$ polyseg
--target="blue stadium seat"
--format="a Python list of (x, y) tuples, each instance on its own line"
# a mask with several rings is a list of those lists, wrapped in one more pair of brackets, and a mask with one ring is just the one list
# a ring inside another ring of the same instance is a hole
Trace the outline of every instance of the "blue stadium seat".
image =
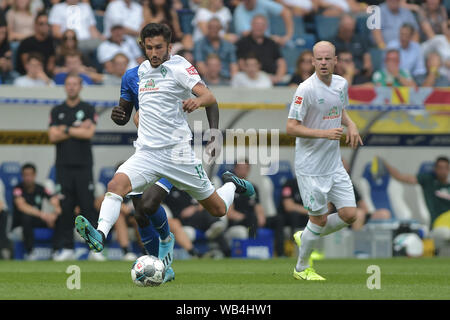
[(285, 46), (281, 48), (281, 51), (282, 55), (286, 61), (288, 72), (289, 74), (293, 74), (295, 72), (297, 59), (302, 52), (308, 48), (301, 46)]
[(188, 34), (192, 34), (193, 32), (193, 28), (192, 21), (196, 13), (189, 9), (181, 9), (183, 10), (178, 10), (177, 12), (179, 19), (180, 26), (183, 33)]
[(116, 171), (116, 168), (111, 166), (112, 167), (103, 167), (100, 171), (98, 181), (104, 185), (105, 187), (106, 188), (109, 182), (113, 177)]
[(53, 165), (50, 169), (49, 171), (48, 178), (49, 179), (53, 181), (54, 182), (56, 182), (56, 167)]
[(100, 33), (103, 33), (104, 29), (104, 17), (103, 15), (99, 15), (95, 14), (96, 26)]
[(273, 193), (274, 201), (276, 208), (280, 208), (281, 204), (281, 193), (282, 187), (286, 182), (288, 180), (294, 178), (294, 174), (292, 170), (291, 165), (289, 161), (280, 161), (279, 164), (279, 169), (277, 173), (273, 175), (269, 175), (268, 178), (269, 177), (273, 185)]
[(381, 70), (383, 66), (383, 50), (376, 48), (370, 48), (369, 51), (369, 53), (371, 57), (373, 68), (376, 72), (376, 70)]
[[(270, 33), (273, 35), (277, 35), (282, 36), (286, 34), (285, 25), (283, 20), (280, 16), (276, 16), (272, 15), (270, 18), (269, 22), (270, 26)], [(303, 38), (306, 32), (305, 29), (305, 25), (303, 20), (302, 17), (295, 17), (293, 18), (294, 26), (294, 30), (293, 39)]]
[(317, 35), (319, 41), (324, 40), (332, 40), (336, 35), (338, 31), (338, 27), (340, 19), (339, 17), (329, 17), (321, 15), (316, 15), (315, 18), (316, 31)]
[(3, 182), (5, 190), (5, 200), (10, 212), (12, 212), (13, 206), (13, 190), (16, 185), (21, 182), (21, 164), (18, 162), (3, 162), (0, 166), (0, 178)]
[(423, 162), (420, 166), (418, 171), (419, 175), (421, 173), (433, 173), (434, 171), (435, 162), (431, 161), (426, 161), (428, 162)]

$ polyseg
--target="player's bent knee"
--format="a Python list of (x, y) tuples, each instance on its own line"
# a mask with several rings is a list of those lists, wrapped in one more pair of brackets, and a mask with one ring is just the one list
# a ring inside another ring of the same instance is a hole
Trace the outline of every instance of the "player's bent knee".
[(111, 192), (123, 197), (131, 191), (131, 184), (128, 177), (126, 175), (119, 173), (114, 176), (112, 180), (108, 183), (107, 188), (108, 192)]
[(347, 207), (340, 210), (339, 211), (339, 215), (343, 221), (344, 220), (347, 224), (353, 224), (357, 219), (357, 213), (356, 208), (352, 207)]

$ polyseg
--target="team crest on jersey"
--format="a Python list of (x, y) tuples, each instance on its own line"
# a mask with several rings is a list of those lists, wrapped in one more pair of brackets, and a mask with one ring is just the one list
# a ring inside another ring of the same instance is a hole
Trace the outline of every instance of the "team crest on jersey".
[(329, 111), (327, 115), (323, 117), (323, 120), (330, 120), (335, 119), (340, 117), (340, 112), (338, 107), (337, 106), (333, 106)]
[(303, 98), (299, 96), (296, 96), (294, 102), (295, 104), (299, 105), (303, 104), (302, 103)]
[(190, 66), (192, 67), (186, 68), (186, 71), (189, 73), (187, 74), (194, 75), (198, 75), (198, 72), (194, 66)]
[(163, 77), (165, 77), (167, 73), (167, 69), (163, 66), (162, 65), (160, 71)]

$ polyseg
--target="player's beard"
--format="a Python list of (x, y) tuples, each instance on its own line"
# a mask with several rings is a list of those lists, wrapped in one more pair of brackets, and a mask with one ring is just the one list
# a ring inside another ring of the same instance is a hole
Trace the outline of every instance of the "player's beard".
[[(169, 59), (169, 50), (167, 49), (166, 53), (164, 55), (161, 59), (159, 57), (155, 57), (151, 58), (147, 57), (152, 67), (155, 68), (159, 67), (160, 65)], [(154, 59), (155, 58), (157, 59)]]

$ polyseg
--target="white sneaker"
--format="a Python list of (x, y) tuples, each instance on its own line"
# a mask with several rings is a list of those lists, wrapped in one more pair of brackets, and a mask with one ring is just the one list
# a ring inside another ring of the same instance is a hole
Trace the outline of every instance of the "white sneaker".
[(36, 250), (33, 249), (30, 254), (26, 254), (24, 255), (24, 259), (28, 261), (35, 261), (39, 259), (39, 257), (36, 251)]
[(220, 220), (218, 221), (213, 223), (210, 227), (205, 233), (206, 238), (210, 240), (217, 238), (218, 236), (224, 232), (227, 226), (227, 223), (224, 221)]
[(122, 260), (127, 261), (135, 261), (137, 259), (137, 255), (136, 254), (132, 252), (128, 252), (127, 254), (123, 255)]
[(107, 260), (105, 256), (101, 253), (103, 252), (98, 252), (90, 251), (88, 256), (88, 260), (97, 261), (105, 261)]
[(67, 249), (65, 248), (61, 250), (53, 255), (53, 260), (56, 261), (61, 261), (74, 260), (75, 258), (74, 250), (72, 249)]

